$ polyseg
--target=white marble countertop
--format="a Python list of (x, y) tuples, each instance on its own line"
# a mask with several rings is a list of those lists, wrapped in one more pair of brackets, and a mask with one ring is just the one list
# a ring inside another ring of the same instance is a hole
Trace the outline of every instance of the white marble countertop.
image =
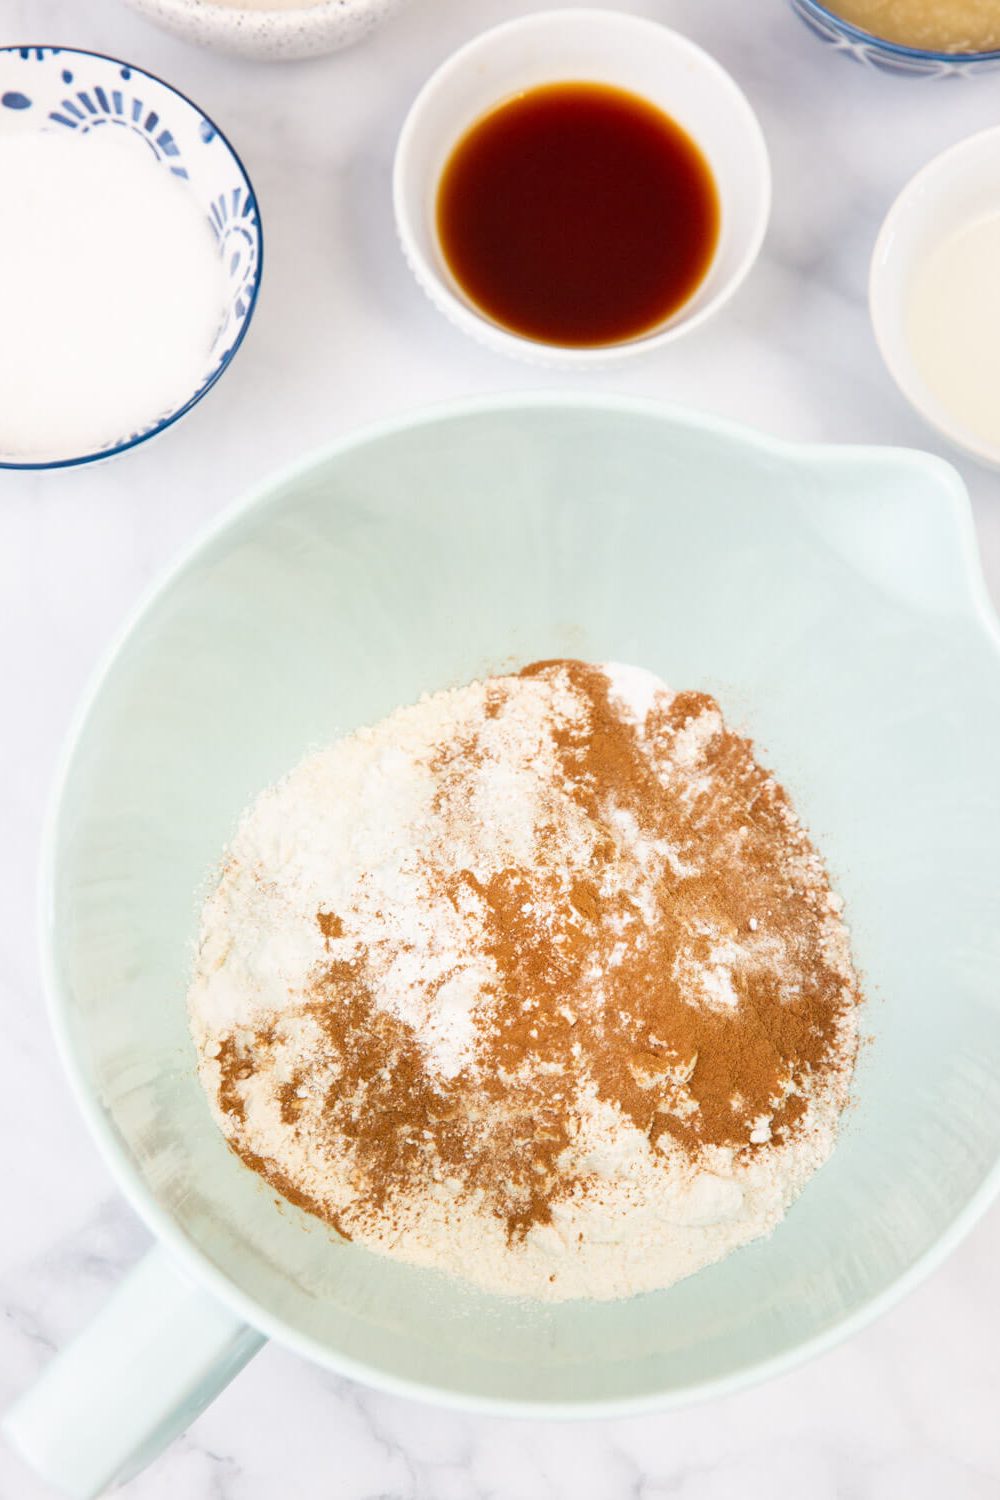
[[(864, 304), (868, 257), (879, 221), (901, 184), (934, 152), (998, 118), (996, 76), (957, 82), (902, 81), (869, 72), (821, 47), (779, 0), (630, 0), (619, 7), (671, 22), (713, 51), (741, 82), (760, 114), (773, 155), (774, 216), (762, 259), (735, 303), (692, 338), (595, 376), (543, 375), (474, 346), (430, 308), (401, 261), (392, 229), (388, 179), (395, 135), (408, 103), (432, 66), (486, 24), (539, 8), (532, 0), (415, 0), (359, 48), (318, 62), (270, 67), (204, 53), (161, 33), (112, 0), (0, 0), (0, 42), (60, 43), (109, 52), (162, 74), (216, 117), (243, 155), (260, 196), (268, 249), (262, 297), (246, 346), (216, 391), (163, 439), (105, 468), (0, 479), (0, 664), (4, 709), (0, 749), (0, 1006), (0, 1130), (4, 1157), (0, 1281), (0, 1406), (5, 1406), (102, 1302), (148, 1237), (115, 1190), (64, 1086), (41, 1000), (34, 927), (34, 886), (41, 819), (57, 747), (94, 660), (140, 591), (211, 516), (276, 465), (364, 420), (456, 394), (553, 385), (644, 394), (711, 409), (790, 437), (941, 447), (893, 388), (875, 350)], [(994, 1210), (940, 1272), (892, 1313), (835, 1352), (774, 1383), (678, 1414), (574, 1427), (460, 1416), (367, 1391), (268, 1347), (161, 1461), (128, 1489), (135, 1500), (377, 1500), (613, 1500), (619, 1496), (689, 1499), (987, 1500), (1000, 1494), (1000, 1389), (995, 1352), (1000, 1303), (1000, 1211)], [(988, 580), (1000, 600), (1000, 477), (958, 459), (973, 496)], [(0, 1449), (1, 1500), (33, 1500), (48, 1492)]]

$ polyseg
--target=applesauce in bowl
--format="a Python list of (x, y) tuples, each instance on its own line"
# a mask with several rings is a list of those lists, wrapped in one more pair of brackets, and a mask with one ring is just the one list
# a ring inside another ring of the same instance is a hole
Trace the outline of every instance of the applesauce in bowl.
[(916, 49), (958, 54), (985, 52), (1000, 49), (1000, 7), (995, 0), (836, 0), (831, 8), (840, 18), (880, 39)]
[(1000, 68), (1000, 8), (995, 0), (790, 0), (791, 6), (813, 33), (842, 54), (885, 73), (916, 78), (963, 76)]

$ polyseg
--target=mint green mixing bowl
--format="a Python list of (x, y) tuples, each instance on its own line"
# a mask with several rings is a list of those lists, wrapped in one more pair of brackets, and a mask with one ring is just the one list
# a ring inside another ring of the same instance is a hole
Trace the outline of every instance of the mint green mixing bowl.
[[(144, 604), (105, 666), (74, 734), (48, 839), (44, 943), (57, 1031), (87, 1118), (125, 1191), (160, 1243), (107, 1312), (14, 1409), (8, 1429), (27, 1456), (72, 1494), (87, 1495), (141, 1463), (194, 1414), (268, 1335), (333, 1370), (399, 1392), (492, 1413), (585, 1417), (675, 1405), (780, 1371), (858, 1327), (934, 1266), (981, 1212), (997, 1186), (1000, 1145), (1000, 641), (981, 578), (968, 502), (957, 474), (941, 460), (909, 451), (789, 447), (713, 421), (630, 401), (517, 398), (442, 409), (353, 436), (277, 478), (218, 524)], [(711, 690), (789, 787), (844, 896), (869, 997), (866, 1046), (838, 1148), (774, 1235), (667, 1291), (609, 1304), (531, 1305), (376, 1257), (282, 1202), (230, 1153), (207, 1111), (187, 1031), (184, 996), (200, 897), (240, 812), (255, 793), (315, 746), (435, 689), (530, 660), (563, 655), (641, 663), (677, 686)]]

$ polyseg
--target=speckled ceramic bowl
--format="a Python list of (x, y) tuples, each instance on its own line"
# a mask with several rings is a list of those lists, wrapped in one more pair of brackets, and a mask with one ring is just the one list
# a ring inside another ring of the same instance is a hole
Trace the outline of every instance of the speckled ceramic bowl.
[(362, 39), (401, 4), (403, 0), (306, 0), (292, 8), (280, 8), (266, 0), (244, 0), (243, 5), (227, 0), (125, 0), (128, 5), (156, 23), (190, 41), (230, 53), (265, 60), (296, 60), (339, 50)]

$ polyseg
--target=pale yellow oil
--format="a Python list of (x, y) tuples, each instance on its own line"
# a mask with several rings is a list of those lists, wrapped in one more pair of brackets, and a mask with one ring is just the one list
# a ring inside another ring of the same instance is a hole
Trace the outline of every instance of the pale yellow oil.
[(932, 248), (916, 266), (908, 292), (905, 314), (905, 333), (913, 360), (929, 392), (948, 416), (970, 434), (995, 448), (1000, 446), (1000, 275), (1000, 214), (991, 213), (960, 226)]

